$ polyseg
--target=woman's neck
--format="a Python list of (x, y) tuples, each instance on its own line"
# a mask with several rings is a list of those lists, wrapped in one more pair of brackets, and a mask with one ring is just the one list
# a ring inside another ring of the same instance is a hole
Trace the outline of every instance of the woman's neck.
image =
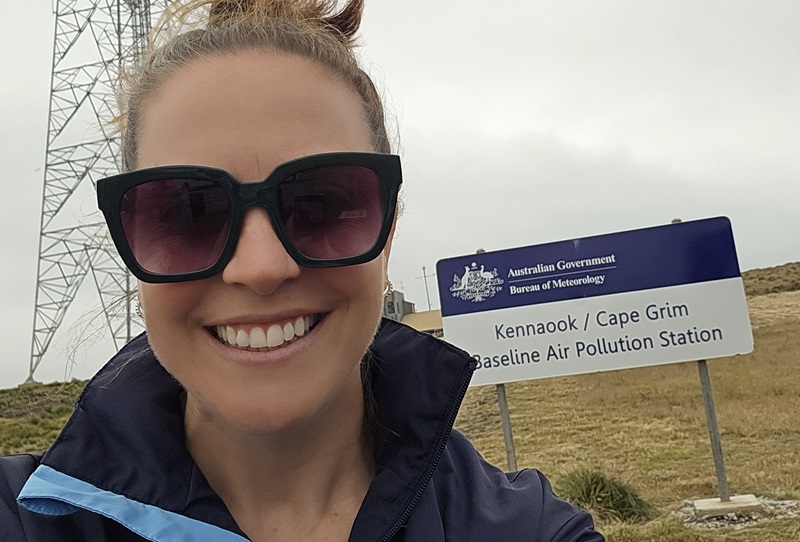
[(253, 540), (346, 540), (364, 496), (374, 475), (372, 448), (363, 431), (364, 415), (363, 397), (359, 392), (357, 400), (344, 400), (342, 404), (334, 404), (323, 413), (299, 427), (294, 427), (269, 436), (248, 434), (205, 414), (188, 397), (185, 418), (187, 448), (212, 487), (221, 497), (241, 528)]

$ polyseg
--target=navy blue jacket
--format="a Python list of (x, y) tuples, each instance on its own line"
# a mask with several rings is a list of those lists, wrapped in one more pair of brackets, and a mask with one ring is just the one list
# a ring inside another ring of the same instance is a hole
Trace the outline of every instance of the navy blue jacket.
[[(0, 542), (198, 541), (239, 542), (248, 540), (185, 448), (180, 386), (156, 361), (147, 347), (146, 337), (140, 335), (111, 360), (87, 386), (76, 404), (75, 412), (54, 444), (43, 456), (21, 455), (0, 458)], [(350, 540), (360, 542), (435, 542), (452, 541), (599, 542), (604, 538), (594, 531), (590, 515), (555, 497), (543, 475), (534, 469), (507, 474), (486, 463), (465, 437), (451, 428), (476, 363), (452, 345), (385, 320), (372, 348), (375, 366), (371, 373), (376, 406), (375, 454), (376, 474), (353, 525)]]

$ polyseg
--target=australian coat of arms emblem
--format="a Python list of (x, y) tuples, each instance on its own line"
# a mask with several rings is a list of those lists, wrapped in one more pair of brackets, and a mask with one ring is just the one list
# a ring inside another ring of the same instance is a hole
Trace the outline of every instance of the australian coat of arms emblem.
[(465, 266), (463, 275), (454, 274), (453, 284), (450, 288), (450, 291), (454, 297), (467, 301), (476, 302), (481, 302), (494, 296), (497, 292), (501, 290), (504, 282), (498, 275), (496, 267), (490, 271), (485, 270), (484, 265), (479, 266), (473, 261), (470, 266)]

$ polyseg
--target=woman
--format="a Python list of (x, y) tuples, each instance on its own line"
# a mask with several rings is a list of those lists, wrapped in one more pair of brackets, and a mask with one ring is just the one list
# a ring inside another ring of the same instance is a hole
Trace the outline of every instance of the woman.
[(468, 355), (433, 338), (380, 319), (383, 296), (390, 290), (387, 268), (401, 176), (399, 159), (390, 153), (380, 98), (353, 55), (353, 37), (360, 23), (362, 1), (352, 0), (337, 14), (331, 1), (232, 0), (188, 3), (168, 14), (162, 30), (175, 33), (152, 49), (130, 84), (122, 112), (124, 173), (98, 182), (98, 198), (120, 255), (139, 281), (139, 298), (148, 333), (126, 346), (88, 385), (61, 436), (43, 457), (21, 455), (0, 461), (0, 541), (36, 540), (393, 541), (477, 540), (601, 541), (587, 514), (554, 497), (544, 477), (534, 470), (507, 475), (486, 464), (464, 437), (450, 429), (475, 365)]

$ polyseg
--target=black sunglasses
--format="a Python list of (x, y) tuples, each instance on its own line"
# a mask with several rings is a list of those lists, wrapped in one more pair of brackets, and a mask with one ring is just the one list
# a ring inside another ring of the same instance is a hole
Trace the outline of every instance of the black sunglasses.
[(134, 275), (144, 282), (165, 283), (204, 279), (220, 273), (228, 263), (234, 251), (244, 213), (249, 206), (260, 205), (269, 213), (275, 232), (290, 256), (301, 266), (312, 268), (338, 267), (365, 263), (377, 257), (385, 246), (394, 220), (398, 192), (402, 181), (400, 158), (395, 155), (371, 153), (342, 152), (307, 156), (280, 165), (262, 182), (240, 182), (224, 170), (199, 166), (167, 166), (138, 170), (97, 180), (98, 204), (105, 217), (113, 240), (124, 262)]

